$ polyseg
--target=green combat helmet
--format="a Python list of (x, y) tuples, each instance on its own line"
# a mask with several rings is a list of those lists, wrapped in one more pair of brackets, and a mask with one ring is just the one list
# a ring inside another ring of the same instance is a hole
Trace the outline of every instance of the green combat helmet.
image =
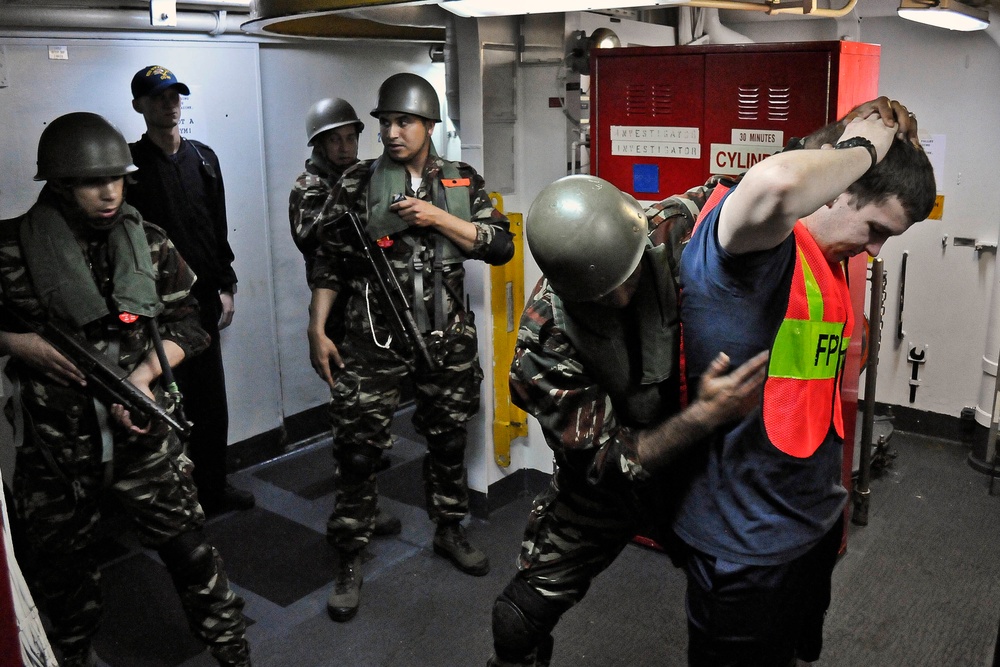
[(383, 113), (403, 113), (412, 115), (436, 122), (440, 122), (440, 108), (438, 96), (432, 85), (426, 79), (411, 73), (400, 73), (389, 77), (383, 82), (379, 89), (377, 106), (371, 111), (371, 115), (377, 118)]
[(318, 136), (324, 132), (349, 124), (356, 124), (358, 135), (364, 128), (364, 124), (358, 117), (353, 107), (347, 101), (340, 98), (325, 98), (315, 103), (310, 109), (306, 118), (306, 129), (308, 141), (308, 146), (313, 146)]
[(640, 204), (630, 195), (623, 193), (610, 183), (598, 177), (587, 175), (572, 175), (560, 179), (547, 186), (535, 199), (528, 212), (525, 224), (526, 239), (531, 252), (552, 288), (561, 297), (570, 301), (592, 301), (604, 296), (626, 281), (638, 265), (647, 242), (648, 224)]
[(34, 180), (48, 180), (70, 178), (116, 177), (136, 171), (127, 141), (117, 128), (100, 115), (86, 112), (74, 112), (56, 118), (43, 131), (39, 140), (37, 162), (38, 170)]

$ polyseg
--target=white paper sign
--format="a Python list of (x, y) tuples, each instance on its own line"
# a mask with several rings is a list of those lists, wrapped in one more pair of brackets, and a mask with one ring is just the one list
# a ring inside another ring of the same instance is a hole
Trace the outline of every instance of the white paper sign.
[(920, 137), (920, 143), (928, 157), (932, 165), (937, 187), (939, 192), (943, 190), (942, 184), (944, 183), (944, 167), (946, 143), (946, 135), (940, 134), (934, 134)]
[(737, 175), (743, 173), (755, 164), (780, 150), (782, 146), (753, 146), (730, 144), (711, 144), (710, 152), (709, 169), (712, 174), (723, 175)]
[(181, 138), (196, 139), (204, 143), (210, 143), (207, 138), (208, 134), (204, 116), (201, 112), (197, 102), (201, 98), (199, 86), (189, 86), (192, 94), (188, 96), (181, 95), (181, 112), (178, 127)]
[(731, 132), (731, 144), (741, 145), (771, 146), (781, 148), (784, 144), (783, 131), (769, 130), (739, 129), (733, 129)]
[(696, 159), (701, 158), (700, 131), (697, 127), (638, 126), (619, 126), (614, 125), (610, 127), (611, 155), (650, 157)]

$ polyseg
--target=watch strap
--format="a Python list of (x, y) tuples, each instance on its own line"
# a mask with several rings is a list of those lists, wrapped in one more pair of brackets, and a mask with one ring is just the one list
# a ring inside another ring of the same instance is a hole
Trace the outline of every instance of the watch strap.
[(855, 136), (837, 143), (834, 147), (836, 149), (844, 149), (858, 147), (866, 148), (869, 153), (871, 160), (871, 164), (866, 172), (866, 174), (874, 168), (878, 161), (876, 149), (870, 140), (861, 136)]

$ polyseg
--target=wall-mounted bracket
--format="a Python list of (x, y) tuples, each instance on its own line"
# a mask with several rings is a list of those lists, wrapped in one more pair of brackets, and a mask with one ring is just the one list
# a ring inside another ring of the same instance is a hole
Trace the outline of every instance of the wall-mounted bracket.
[(150, 0), (150, 25), (156, 27), (177, 27), (177, 17), (176, 0)]
[[(987, 251), (995, 252), (997, 249), (997, 242), (983, 242), (974, 238), (966, 237), (954, 237), (953, 241), (953, 245), (957, 247), (972, 247), (978, 254)], [(946, 245), (946, 236), (942, 243)]]

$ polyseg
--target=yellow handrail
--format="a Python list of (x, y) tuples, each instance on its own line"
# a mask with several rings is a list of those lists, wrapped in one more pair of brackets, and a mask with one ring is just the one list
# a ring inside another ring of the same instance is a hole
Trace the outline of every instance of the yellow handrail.
[[(493, 366), (495, 410), (493, 428), (495, 461), (499, 467), (507, 467), (511, 464), (510, 447), (513, 438), (527, 436), (527, 414), (511, 402), (508, 379), (510, 366), (517, 337), (519, 322), (524, 303), (523, 216), (519, 213), (507, 213), (514, 239), (515, 252), (513, 260), (504, 265), (491, 267), (491, 307), (493, 323)], [(498, 193), (489, 193), (495, 207), (503, 213), (503, 197)]]

